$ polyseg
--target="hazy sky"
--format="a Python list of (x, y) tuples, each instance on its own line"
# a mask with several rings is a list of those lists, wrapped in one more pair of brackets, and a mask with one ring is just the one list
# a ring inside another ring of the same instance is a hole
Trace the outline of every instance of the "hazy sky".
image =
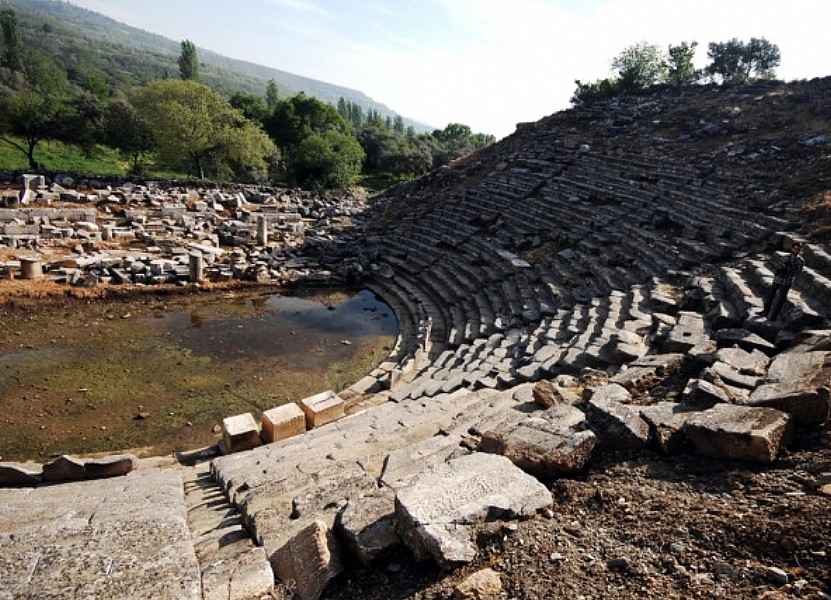
[(494, 134), (499, 138), (511, 133), (518, 122), (533, 121), (568, 106), (576, 78), (587, 82), (609, 75), (609, 61), (625, 47), (641, 41), (662, 45), (695, 40), (699, 42), (697, 66), (705, 65), (708, 42), (763, 37), (778, 45), (783, 55), (778, 77), (788, 80), (829, 75), (828, 24), (831, 20), (830, 0), (691, 0), (686, 2), (654, 0), (70, 0), (75, 4), (100, 12), (128, 24), (178, 40), (189, 39), (204, 49), (359, 90), (407, 117), (441, 128), (452, 121), (470, 125), (474, 131)]

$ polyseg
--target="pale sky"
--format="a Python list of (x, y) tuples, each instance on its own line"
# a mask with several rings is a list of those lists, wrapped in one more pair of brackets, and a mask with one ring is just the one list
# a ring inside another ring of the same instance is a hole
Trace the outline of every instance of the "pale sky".
[(512, 133), (517, 122), (534, 121), (568, 106), (575, 79), (589, 82), (609, 75), (610, 60), (626, 47), (642, 41), (666, 46), (692, 40), (698, 41), (697, 67), (707, 64), (707, 43), (762, 36), (779, 47), (783, 58), (777, 76), (786, 80), (819, 77), (831, 74), (828, 49), (828, 25), (831, 21), (831, 1), (825, 0), (552, 0), (70, 0), (74, 4), (100, 12), (125, 23), (177, 40), (190, 39), (200, 48), (361, 91), (400, 114), (440, 129), (452, 121), (467, 124), (476, 132), (488, 133), (500, 138)]

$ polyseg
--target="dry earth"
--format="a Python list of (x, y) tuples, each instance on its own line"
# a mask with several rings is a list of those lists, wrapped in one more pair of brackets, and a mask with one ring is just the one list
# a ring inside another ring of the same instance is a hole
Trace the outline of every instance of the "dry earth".
[(474, 562), (448, 574), (413, 562), (405, 552), (368, 569), (358, 569), (329, 589), (324, 598), (383, 600), (403, 599), (434, 600), (454, 597), (455, 587), (473, 573), (489, 567), (500, 574), (503, 592), (482, 598), (542, 599), (671, 598), (775, 599), (786, 598), (831, 599), (831, 435), (828, 428), (804, 433), (792, 450), (772, 465), (758, 467), (691, 456), (665, 457), (654, 454), (600, 454), (583, 478), (549, 481), (555, 501), (552, 512), (524, 522), (487, 524), (478, 532), (479, 555)]

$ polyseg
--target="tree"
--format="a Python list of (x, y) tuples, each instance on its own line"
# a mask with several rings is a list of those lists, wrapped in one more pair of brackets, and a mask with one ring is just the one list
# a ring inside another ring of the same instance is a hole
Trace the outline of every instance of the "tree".
[[(65, 120), (70, 110), (60, 96), (42, 94), (32, 89), (25, 89), (16, 92), (0, 101), (0, 140), (14, 147), (26, 156), (31, 169), (38, 169), (39, 165), (35, 158), (34, 152), (38, 143), (46, 139), (53, 139), (57, 137), (58, 128)], [(6, 132), (23, 139), (22, 144), (7, 135)]]
[(138, 175), (141, 171), (141, 157), (155, 147), (149, 126), (141, 117), (133, 106), (125, 99), (113, 99), (108, 105), (106, 111), (102, 139), (104, 143), (121, 151), (131, 162), (130, 172)]
[(580, 80), (575, 80), (576, 88), (570, 100), (573, 104), (578, 104), (584, 102), (607, 99), (616, 96), (621, 93), (621, 87), (618, 79), (606, 78), (594, 82), (584, 83)]
[(770, 42), (764, 38), (751, 38), (747, 48), (747, 59), (750, 65), (750, 71), (760, 78), (770, 79), (775, 77), (775, 69), (781, 64), (781, 54), (778, 46)]
[[(0, 100), (0, 140), (10, 145), (24, 154), (27, 158), (30, 168), (35, 169), (40, 168), (35, 156), (36, 146), (42, 141), (49, 139), (60, 139), (66, 132), (68, 122), (77, 123), (70, 101), (70, 87), (65, 74), (54, 62), (45, 55), (34, 49), (30, 49), (22, 54), (22, 70), (25, 76), (15, 91)], [(16, 140), (12, 136), (22, 138), (22, 143)]]
[(667, 66), (660, 49), (657, 45), (642, 42), (626, 48), (616, 57), (612, 61), (612, 68), (617, 74), (621, 88), (625, 91), (638, 90), (665, 81)]
[(252, 121), (263, 124), (269, 115), (269, 109), (265, 100), (260, 96), (243, 92), (236, 92), (230, 99), (231, 106), (241, 111), (245, 117)]
[(181, 80), (188, 80), (199, 81), (199, 65), (196, 47), (190, 40), (185, 40), (181, 42), (181, 53), (178, 62), (180, 73)]
[(223, 177), (233, 173), (240, 175), (253, 170), (264, 170), (275, 151), (274, 146), (261, 129), (210, 88), (196, 81), (158, 80), (133, 91), (131, 99), (140, 116), (147, 124), (158, 147), (160, 156), (171, 167), (182, 168), (203, 180), (208, 172)]
[(3, 45), (2, 64), (13, 71), (21, 71), (23, 68), (23, 43), (19, 25), (16, 14), (11, 8), (3, 8), (0, 12), (0, 28), (2, 31)]
[(738, 39), (734, 38), (727, 42), (714, 42), (709, 44), (708, 55), (711, 61), (705, 70), (713, 79), (717, 78), (724, 82), (744, 82), (754, 75), (760, 78), (771, 78), (775, 76), (775, 68), (780, 64), (781, 56), (778, 47), (764, 38), (751, 38), (750, 43), (746, 44)]
[(320, 133), (313, 133), (304, 138), (296, 147), (289, 160), (289, 173), (293, 182), (300, 186), (314, 188), (345, 188), (353, 185), (361, 169), (364, 153), (357, 141), (352, 135), (348, 135), (336, 130), (327, 130)]
[(696, 71), (694, 65), (694, 58), (697, 45), (696, 40), (690, 43), (684, 42), (678, 45), (670, 45), (668, 49), (668, 65), (667, 78), (668, 82), (674, 85), (681, 85), (693, 82), (696, 77)]
[(279, 102), (279, 93), (278, 88), (275, 81), (272, 78), (268, 83), (266, 88), (265, 95), (265, 101), (268, 108), (271, 112), (275, 109)]

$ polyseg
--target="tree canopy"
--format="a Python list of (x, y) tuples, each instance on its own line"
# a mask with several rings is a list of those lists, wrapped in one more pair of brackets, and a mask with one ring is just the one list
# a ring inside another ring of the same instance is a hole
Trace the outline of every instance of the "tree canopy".
[(274, 145), (257, 125), (247, 119), (218, 94), (203, 84), (190, 80), (157, 80), (133, 92), (131, 99), (141, 117), (147, 124), (160, 154), (168, 164), (179, 167), (200, 178), (205, 178), (207, 172), (223, 178), (231, 175), (243, 165), (250, 169), (265, 170), (275, 150)]
[(196, 46), (189, 40), (185, 40), (181, 42), (181, 54), (177, 61), (179, 66), (180, 76), (181, 80), (192, 80), (197, 81), (200, 79), (199, 74), (199, 64)]
[(709, 43), (708, 56), (711, 61), (705, 71), (715, 79), (731, 82), (744, 82), (753, 76), (766, 79), (775, 77), (775, 69), (779, 66), (781, 59), (779, 48), (764, 38), (751, 38), (750, 43), (746, 43), (734, 38), (727, 42)]

